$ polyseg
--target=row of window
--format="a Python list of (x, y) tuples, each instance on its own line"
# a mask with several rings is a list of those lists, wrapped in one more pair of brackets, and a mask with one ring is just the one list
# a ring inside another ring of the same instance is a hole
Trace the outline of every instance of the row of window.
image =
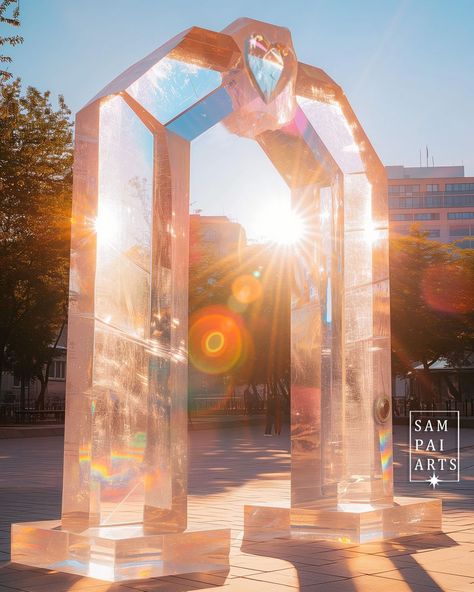
[[(440, 229), (423, 229), (423, 232), (426, 233), (428, 238), (438, 238), (442, 235), (439, 233), (441, 233)], [(410, 234), (411, 229), (409, 228), (396, 228), (395, 231), (397, 234), (406, 235)]]
[[(390, 213), (390, 220), (397, 221), (419, 221), (440, 220), (440, 213), (419, 213), (415, 214), (409, 213)], [(474, 212), (448, 212), (447, 217), (448, 220), (468, 219), (474, 219)]]
[(440, 213), (430, 213), (408, 214), (403, 214), (395, 213), (390, 215), (390, 219), (396, 221), (412, 221), (439, 220), (440, 218)]
[(458, 241), (454, 241), (457, 247), (464, 249), (470, 249), (474, 248), (474, 240), (465, 239), (467, 240)]
[(417, 185), (389, 185), (388, 189), (389, 195), (411, 195), (414, 193), (420, 193), (420, 184)]
[[(420, 192), (420, 184), (408, 184), (406, 185), (389, 185), (388, 189), (389, 195), (412, 195)], [(474, 191), (474, 183), (451, 183), (445, 185), (445, 192), (461, 192)], [(426, 184), (426, 193), (434, 193), (439, 192), (439, 184)]]
[(409, 197), (389, 197), (389, 208), (394, 209), (430, 208), (433, 207), (474, 207), (474, 195), (466, 195), (464, 196), (457, 195), (453, 196), (431, 196)]
[(455, 192), (474, 191), (474, 183), (456, 183), (452, 184), (446, 184), (446, 186), (445, 190), (448, 192)]
[[(470, 226), (465, 226), (449, 227), (449, 237), (463, 237), (474, 236), (474, 225), (468, 225)], [(439, 228), (431, 229), (424, 229), (423, 227), (423, 232), (427, 233), (428, 237), (440, 237), (441, 230)], [(399, 234), (409, 234), (411, 228), (396, 228), (395, 231)]]
[(474, 219), (474, 212), (450, 212), (446, 215), (448, 219)]
[[(65, 380), (66, 376), (66, 361), (53, 361), (50, 366), (48, 375), (50, 379), (57, 380)], [(13, 381), (13, 387), (21, 387), (21, 380), (19, 375), (14, 374)]]
[(452, 237), (463, 237), (473, 235), (474, 237), (474, 225), (468, 225), (470, 226), (458, 227), (450, 227), (449, 231), (449, 235)]

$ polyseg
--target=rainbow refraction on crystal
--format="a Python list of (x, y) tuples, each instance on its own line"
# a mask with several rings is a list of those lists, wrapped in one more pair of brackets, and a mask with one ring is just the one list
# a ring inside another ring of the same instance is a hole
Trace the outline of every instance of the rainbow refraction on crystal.
[(379, 429), (380, 453), (384, 486), (390, 488), (393, 477), (392, 462), (393, 464), (392, 441), (392, 435), (390, 427), (384, 427)]

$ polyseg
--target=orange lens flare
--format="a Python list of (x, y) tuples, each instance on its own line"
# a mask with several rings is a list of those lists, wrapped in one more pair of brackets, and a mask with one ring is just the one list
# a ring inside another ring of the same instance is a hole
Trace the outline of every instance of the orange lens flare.
[(219, 355), (225, 345), (225, 337), (222, 332), (218, 331), (211, 331), (205, 336), (204, 341), (203, 349), (210, 355)]
[(255, 276), (248, 274), (239, 276), (235, 279), (232, 285), (232, 294), (237, 301), (243, 304), (248, 304), (258, 299), (262, 296), (262, 287), (260, 281)]
[(205, 308), (199, 311), (191, 318), (189, 334), (189, 351), (191, 363), (199, 371), (214, 375), (226, 373), (235, 366), (244, 362), (247, 356), (249, 336), (241, 318), (223, 306), (214, 306)]
[(454, 264), (442, 264), (438, 265), (434, 265), (427, 269), (423, 277), (422, 284), (422, 292), (424, 300), (429, 306), (435, 310), (447, 313), (456, 314), (462, 314), (474, 310), (474, 294), (472, 288), (474, 277), (465, 270)]

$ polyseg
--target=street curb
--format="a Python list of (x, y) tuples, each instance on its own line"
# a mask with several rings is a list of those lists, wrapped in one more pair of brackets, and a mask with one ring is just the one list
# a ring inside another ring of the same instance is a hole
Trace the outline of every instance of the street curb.
[[(16, 425), (12, 426), (0, 426), (0, 439), (19, 439), (35, 437), (49, 437), (64, 436), (64, 425), (30, 426), (23, 426)], [(265, 420), (265, 416), (258, 416), (254, 417), (247, 417), (237, 420), (230, 418), (223, 419), (217, 418), (210, 420), (192, 421), (187, 425), (190, 431), (226, 429), (234, 427), (251, 426), (264, 424)]]
[(257, 416), (253, 417), (246, 417), (239, 420), (226, 419), (218, 421), (219, 420), (203, 421), (197, 422), (192, 420), (188, 424), (189, 431), (197, 431), (202, 430), (238, 427), (246, 426), (263, 425), (266, 419), (265, 416)]
[(0, 439), (12, 439), (36, 437), (64, 436), (64, 425), (33, 426), (20, 426), (16, 425), (14, 426), (0, 426)]

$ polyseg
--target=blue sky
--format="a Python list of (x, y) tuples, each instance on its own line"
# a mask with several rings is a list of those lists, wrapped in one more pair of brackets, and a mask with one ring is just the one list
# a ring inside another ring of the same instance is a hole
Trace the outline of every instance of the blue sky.
[(119, 73), (180, 31), (194, 24), (219, 31), (237, 17), (246, 16), (289, 27), (299, 60), (322, 68), (342, 86), (374, 146), (385, 164), (419, 165), (419, 149), (424, 153), (427, 144), (436, 164), (465, 164), (467, 174), (474, 175), (474, 2), (470, 0), (336, 0), (329, 1), (307, 0), (199, 0), (133, 0), (21, 0), (23, 45), (9, 51), (14, 60), (11, 70), (28, 84), (63, 95), (73, 111), (77, 110)]

